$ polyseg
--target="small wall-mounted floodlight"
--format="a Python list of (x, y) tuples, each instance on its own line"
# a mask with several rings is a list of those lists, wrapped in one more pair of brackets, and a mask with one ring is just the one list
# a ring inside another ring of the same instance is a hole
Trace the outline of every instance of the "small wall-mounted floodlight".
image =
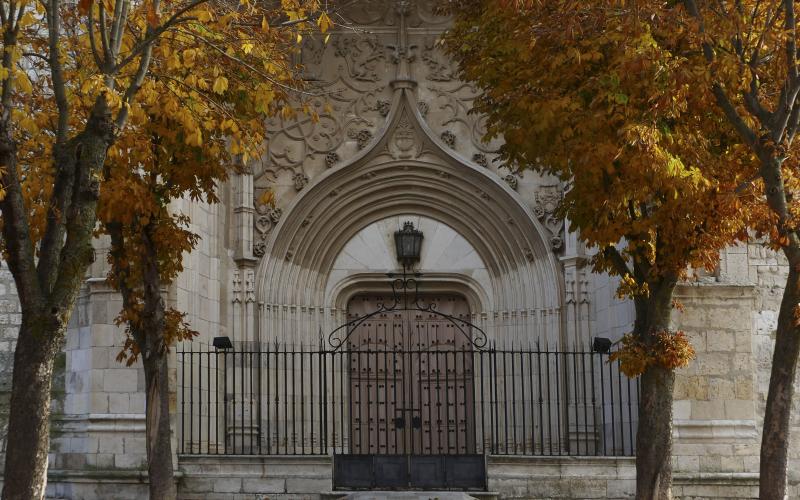
[(229, 337), (225, 336), (219, 337), (214, 337), (212, 344), (214, 348), (223, 350), (232, 349), (233, 345)]
[(594, 352), (603, 354), (607, 354), (610, 350), (612, 345), (612, 341), (610, 339), (601, 337), (594, 337), (593, 342), (592, 348)]

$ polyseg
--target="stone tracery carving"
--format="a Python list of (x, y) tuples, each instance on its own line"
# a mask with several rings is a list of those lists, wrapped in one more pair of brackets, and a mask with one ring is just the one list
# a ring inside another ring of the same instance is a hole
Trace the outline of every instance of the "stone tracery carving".
[(433, 105), (438, 111), (435, 120), (427, 119), (430, 126), (441, 133), (448, 131), (459, 130), (458, 135), (469, 139), (460, 141), (458, 148), (467, 158), (479, 153), (487, 157), (496, 157), (499, 141), (485, 142), (484, 137), (487, 131), (485, 117), (471, 112), (475, 99), (480, 95), (473, 85), (455, 81), (455, 84), (442, 86), (436, 85), (431, 85), (427, 88), (434, 95)]
[(256, 208), (255, 227), (256, 231), (255, 236), (255, 240), (253, 244), (253, 254), (258, 257), (262, 257), (266, 251), (266, 241), (270, 233), (278, 223), (282, 215), (282, 209), (268, 205), (258, 204)]
[(454, 71), (450, 62), (439, 54), (437, 50), (435, 39), (428, 39), (425, 42), (421, 57), (428, 69), (426, 76), (427, 80), (438, 82), (447, 82), (452, 81), (455, 77)]
[(550, 234), (550, 242), (552, 251), (560, 251), (563, 246), (563, 237), (564, 221), (556, 216), (556, 211), (563, 197), (563, 191), (560, 185), (544, 185), (539, 187), (535, 193), (535, 204), (533, 208), (534, 213)]
[(381, 24), (392, 26), (398, 25), (400, 16), (405, 16), (410, 27), (431, 26), (443, 27), (449, 22), (450, 18), (435, 14), (435, 3), (427, 0), (362, 0), (342, 9), (342, 15), (348, 20), (356, 24), (370, 25)]
[(349, 76), (353, 79), (359, 81), (372, 82), (376, 82), (380, 80), (378, 64), (385, 59), (385, 48), (376, 37), (352, 36), (342, 36), (336, 38), (333, 43), (336, 55), (342, 58), (348, 71)]
[(254, 270), (248, 268), (245, 272), (245, 303), (251, 303), (255, 302), (255, 275)]
[(386, 117), (389, 113), (391, 108), (391, 103), (387, 100), (382, 100), (382, 99), (377, 101), (376, 108), (379, 113), (382, 117)]
[[(435, 34), (445, 28), (447, 20), (433, 14), (433, 3), (417, 0), (364, 0), (343, 9), (342, 14), (356, 23), (380, 28), (359, 33), (351, 31), (333, 32), (330, 45), (310, 36), (304, 42), (299, 62), (305, 66), (307, 78), (313, 79), (311, 90), (321, 95), (308, 103), (319, 118), (318, 122), (303, 114), (290, 118), (276, 117), (269, 125), (270, 141), (266, 157), (254, 173), (255, 189), (262, 190), (275, 184), (284, 187), (281, 196), (288, 201), (317, 175), (346, 161), (358, 151), (368, 148), (392, 111), (397, 81), (415, 80), (419, 91), (415, 92), (417, 109), (434, 133), (449, 147), (481, 167), (496, 170), (503, 165), (495, 164), (499, 142), (483, 143), (486, 126), (483, 116), (469, 112), (479, 94), (474, 86), (459, 81), (453, 64), (436, 46)], [(384, 151), (394, 159), (417, 158), (427, 153), (423, 132), (414, 126), (412, 115), (400, 117), (383, 144)], [(264, 255), (269, 228), (262, 222), (254, 240), (254, 254)], [(518, 177), (499, 175), (514, 189), (518, 188)], [(480, 191), (479, 196), (487, 200), (488, 196)], [(425, 30), (411, 29), (425, 25)], [(559, 241), (553, 240), (552, 245), (560, 245)]]
[(242, 282), (240, 273), (239, 269), (234, 269), (232, 279), (232, 303), (240, 303), (242, 300)]
[(303, 68), (303, 77), (307, 80), (318, 80), (321, 78), (322, 64), (323, 57), (325, 53), (326, 45), (323, 40), (315, 36), (308, 36), (303, 39), (302, 48), (299, 57), (299, 61)]

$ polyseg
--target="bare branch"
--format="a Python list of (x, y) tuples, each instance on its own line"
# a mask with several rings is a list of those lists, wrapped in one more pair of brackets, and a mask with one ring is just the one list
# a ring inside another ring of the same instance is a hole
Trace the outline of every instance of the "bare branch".
[(14, 147), (8, 129), (9, 123), (4, 120), (0, 127), (0, 132), (4, 137), (0, 146), (0, 156), (4, 156), (6, 170), (0, 178), (6, 192), (5, 197), (0, 200), (0, 208), (3, 216), (2, 233), (7, 254), (9, 267), (14, 277), (19, 297), (23, 303), (29, 303), (37, 297), (41, 297), (41, 291), (38, 280), (36, 279), (34, 250), (30, 235), (30, 230), (21, 187), (17, 174), (16, 161), (16, 151)]
[(632, 271), (628, 266), (625, 260), (617, 248), (610, 244), (603, 249), (603, 256), (611, 262), (619, 276), (623, 277), (626, 275), (632, 275)]
[(98, 17), (99, 21), (98, 26), (100, 30), (101, 40), (105, 63), (111, 65), (114, 60), (110, 47), (110, 43), (108, 35), (107, 24), (105, 10), (103, 3), (99, 1), (98, 6), (99, 13)]
[[(734, 127), (742, 138), (748, 145), (755, 146), (757, 138), (756, 134), (746, 123), (735, 107), (723, 88), (719, 83), (714, 83), (712, 89), (714, 95), (717, 102), (730, 122)], [(696, 4), (695, 0), (684, 0), (687, 10), (698, 22), (700, 26), (700, 33), (705, 35), (705, 29), (702, 17)], [(702, 42), (702, 49), (706, 60), (709, 64), (713, 64), (715, 58), (712, 47), (706, 42)]]
[(179, 9), (166, 21), (160, 26), (149, 30), (149, 34), (147, 35), (132, 48), (125, 58), (116, 65), (113, 71), (115, 73), (132, 62), (137, 57), (162, 34), (173, 27), (184, 22), (196, 19), (192, 17), (182, 17), (192, 9), (211, 0), (194, 0), (183, 7)]
[(784, 138), (800, 89), (800, 77), (798, 77), (796, 34), (796, 21), (794, 11), (793, 0), (784, 0), (783, 5), (785, 13), (784, 28), (789, 34), (785, 49), (788, 75), (781, 90), (776, 109), (773, 114), (773, 120), (762, 125), (769, 127), (771, 139), (778, 144)]
[(798, 79), (797, 57), (796, 32), (796, 21), (794, 9), (794, 0), (784, 0), (784, 6), (785, 14), (784, 25), (786, 32), (791, 33), (787, 41), (786, 50), (787, 66), (789, 70), (790, 79), (794, 80)]
[(712, 88), (713, 93), (717, 102), (730, 122), (745, 142), (751, 147), (755, 147), (757, 142), (757, 135), (745, 122), (720, 85), (716, 82)]
[(87, 23), (88, 29), (88, 36), (90, 41), (90, 45), (93, 56), (95, 63), (99, 69), (104, 68), (105, 64), (98, 51), (95, 38), (93, 7), (90, 6), (88, 14), (88, 19)]
[(228, 54), (226, 50), (199, 34), (194, 32), (183, 32), (201, 41), (219, 53), (224, 57), (242, 66), (270, 83), (287, 91), (309, 96), (318, 96), (319, 94), (312, 92), (301, 90), (276, 80), (274, 78), (243, 60), (235, 56)]
[(114, 5), (114, 9), (109, 36), (109, 44), (110, 60), (114, 60), (118, 54), (113, 50), (116, 46), (117, 38), (120, 35), (119, 30), (121, 16), (123, 8), (123, 3), (125, 3), (129, 0), (115, 0)]
[(119, 131), (124, 125), (128, 116), (131, 102), (143, 83), (149, 68), (151, 59), (153, 44), (151, 43), (144, 51), (141, 56), (137, 70), (135, 75), (125, 92), (123, 98), (123, 105), (119, 111), (115, 121), (115, 125)]
[(58, 114), (56, 134), (56, 139), (57, 143), (62, 144), (66, 142), (67, 138), (69, 122), (69, 107), (63, 70), (59, 55), (61, 31), (60, 6), (58, 4), (59, 0), (51, 0), (51, 7), (46, 13), (49, 49), (49, 63), (52, 81), (52, 88), (57, 106)]

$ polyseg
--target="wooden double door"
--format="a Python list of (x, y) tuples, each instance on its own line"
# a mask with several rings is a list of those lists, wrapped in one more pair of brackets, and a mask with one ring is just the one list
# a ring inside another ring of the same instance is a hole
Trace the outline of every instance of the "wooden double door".
[[(378, 314), (361, 323), (349, 337), (350, 419), (350, 451), (357, 455), (469, 455), (475, 453), (474, 366), (475, 358), (469, 336), (470, 309), (464, 297), (455, 294), (421, 295), (419, 305), (431, 306), (430, 310), (418, 310), (413, 306)], [(372, 294), (355, 296), (348, 305), (349, 320), (362, 317), (392, 299), (389, 295)]]

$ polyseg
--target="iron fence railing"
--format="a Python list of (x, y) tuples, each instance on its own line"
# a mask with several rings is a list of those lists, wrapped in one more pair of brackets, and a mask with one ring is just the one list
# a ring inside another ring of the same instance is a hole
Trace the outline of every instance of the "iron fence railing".
[(349, 454), (472, 454), (570, 456), (601, 455), (631, 455), (635, 452), (639, 383), (621, 374), (618, 362), (609, 362), (607, 353), (596, 353), (587, 347), (561, 351), (537, 347), (502, 349), (491, 346), (481, 351), (444, 345), (440, 348), (396, 350), (385, 348), (342, 348), (330, 351), (319, 346), (263, 345), (238, 346), (230, 350), (191, 350), (177, 352), (179, 454), (310, 455)]

